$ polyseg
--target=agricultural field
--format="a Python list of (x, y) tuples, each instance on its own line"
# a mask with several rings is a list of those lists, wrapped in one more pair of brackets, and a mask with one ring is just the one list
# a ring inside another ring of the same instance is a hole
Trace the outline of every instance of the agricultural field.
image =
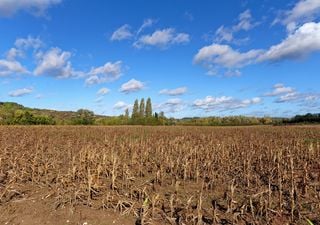
[(320, 126), (278, 126), (226, 127), (163, 127), (129, 126), (108, 127), (98, 126), (0, 126), (0, 224), (7, 224), (144, 224), (275, 224), (320, 224)]

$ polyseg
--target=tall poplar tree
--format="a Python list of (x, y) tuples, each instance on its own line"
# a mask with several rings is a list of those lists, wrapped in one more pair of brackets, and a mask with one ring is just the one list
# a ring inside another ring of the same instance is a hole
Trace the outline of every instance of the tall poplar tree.
[(151, 118), (152, 116), (152, 106), (150, 97), (148, 98), (146, 103), (145, 114), (147, 118)]
[(145, 116), (145, 102), (143, 97), (140, 102), (140, 111), (139, 109), (140, 118), (144, 118)]
[(139, 117), (139, 103), (137, 98), (134, 103), (134, 104), (132, 112), (132, 119), (135, 120)]

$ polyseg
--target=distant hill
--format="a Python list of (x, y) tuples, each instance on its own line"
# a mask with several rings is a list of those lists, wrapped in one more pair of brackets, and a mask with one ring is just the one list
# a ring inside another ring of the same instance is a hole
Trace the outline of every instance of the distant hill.
[[(26, 107), (17, 103), (13, 102), (0, 102), (0, 124), (74, 124), (76, 119), (79, 117), (79, 113), (74, 111), (61, 111), (44, 109), (32, 108)], [(90, 113), (94, 120), (97, 119), (108, 118), (107, 116), (95, 115), (91, 111), (87, 110)]]

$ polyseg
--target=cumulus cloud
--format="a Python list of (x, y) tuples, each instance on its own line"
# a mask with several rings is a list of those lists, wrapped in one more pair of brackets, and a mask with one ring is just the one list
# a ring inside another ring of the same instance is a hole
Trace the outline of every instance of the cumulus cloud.
[(4, 76), (8, 76), (12, 74), (23, 74), (28, 73), (28, 70), (24, 67), (17, 61), (13, 60), (0, 59), (0, 77)]
[(128, 104), (122, 101), (118, 101), (118, 102), (114, 104), (113, 109), (118, 110), (123, 110), (127, 109), (132, 108), (132, 105), (130, 104)]
[(281, 14), (274, 22), (275, 23), (281, 23), (287, 26), (287, 29), (289, 32), (294, 30), (298, 26), (302, 23), (310, 22), (320, 15), (320, 1), (318, 0), (299, 0), (294, 6), (291, 10), (288, 10)]
[(23, 89), (19, 89), (9, 92), (9, 96), (12, 97), (21, 97), (32, 93), (33, 91), (33, 89), (31, 88), (21, 88)]
[(311, 23), (306, 23), (297, 29), (294, 33), (290, 34), (287, 38), (280, 43), (276, 45), (272, 46), (263, 54), (259, 57), (258, 61), (279, 61), (289, 59), (299, 59), (304, 57), (313, 52), (320, 50), (320, 23), (309, 22)]
[(288, 37), (278, 44), (271, 46), (268, 50), (257, 49), (253, 49), (246, 52), (241, 52), (232, 48), (228, 45), (223, 45), (214, 43), (210, 45), (202, 47), (194, 57), (194, 63), (202, 65), (210, 71), (213, 75), (221, 68), (231, 69), (232, 68), (240, 68), (244, 66), (256, 63), (269, 62), (276, 62), (286, 60), (299, 59), (303, 58), (316, 51), (320, 51), (320, 23), (309, 22), (311, 23), (306, 23), (300, 27), (294, 32), (289, 34)]
[(139, 91), (143, 89), (145, 85), (140, 81), (133, 79), (132, 79), (127, 82), (121, 85), (120, 92), (126, 93), (126, 94)]
[(185, 94), (187, 91), (187, 87), (178, 87), (180, 88), (172, 89), (163, 89), (159, 91), (159, 94), (168, 95), (174, 96), (181, 95)]
[(287, 94), (295, 92), (294, 88), (290, 87), (287, 87), (280, 83), (279, 84), (275, 84), (273, 87), (273, 91), (271, 92), (266, 93), (263, 95), (268, 96), (276, 96), (284, 94)]
[(67, 78), (80, 76), (80, 72), (75, 71), (72, 67), (71, 63), (69, 60), (71, 56), (71, 53), (67, 51), (63, 51), (59, 48), (52, 48), (45, 53), (41, 52), (40, 51), (37, 55), (37, 66), (34, 71), (34, 74), (38, 76), (41, 75), (46, 75), (55, 77), (60, 78)]
[(117, 80), (122, 74), (122, 62), (120, 61), (113, 62), (115, 63), (109, 62), (105, 63), (103, 66), (99, 67), (92, 68), (90, 72), (88, 74), (89, 77), (86, 79), (85, 83), (88, 85), (98, 84), (102, 83), (111, 82)]
[(103, 96), (109, 93), (111, 91), (109, 89), (104, 87), (105, 88), (102, 88), (97, 91), (97, 95), (102, 96)]
[(113, 33), (110, 39), (112, 41), (119, 41), (123, 40), (130, 39), (133, 35), (130, 30), (132, 28), (127, 24), (124, 25), (120, 27), (115, 31)]
[(215, 97), (211, 96), (207, 96), (203, 99), (198, 99), (193, 102), (193, 106), (196, 108), (201, 109), (207, 111), (211, 111), (215, 110), (222, 111), (228, 111), (237, 109), (241, 108), (245, 108), (262, 102), (261, 98), (257, 97), (251, 99), (247, 99), (243, 100), (232, 98), (234, 97), (227, 96)]
[(149, 46), (159, 47), (161, 48), (165, 48), (171, 45), (178, 44), (188, 43), (190, 40), (189, 34), (185, 33), (178, 33), (172, 28), (168, 28), (161, 30), (157, 30), (153, 33), (148, 35), (144, 35), (139, 38), (133, 45), (137, 48), (141, 48)]
[(228, 45), (222, 45), (213, 43), (214, 44), (201, 48), (195, 56), (193, 61), (198, 64), (202, 64), (206, 66), (214, 65), (218, 65), (227, 68), (235, 68), (233, 67), (239, 68), (249, 64), (253, 63), (256, 59), (262, 52), (262, 50), (251, 50), (247, 52), (242, 53), (238, 51), (233, 49)]
[(62, 2), (62, 0), (1, 0), (0, 3), (0, 15), (3, 16), (8, 17), (13, 15), (19, 11), (25, 11), (30, 13), (36, 16), (41, 16), (45, 15), (46, 10), (51, 7), (51, 6), (56, 5)]
[(6, 53), (6, 59), (0, 59), (0, 76), (7, 76), (12, 74), (21, 73), (29, 73), (29, 72), (17, 59), (25, 56), (25, 50), (32, 48), (36, 49), (41, 47), (43, 45), (42, 41), (38, 38), (34, 38), (31, 36), (26, 37), (28, 38), (18, 38), (15, 42), (15, 47), (10, 48)]

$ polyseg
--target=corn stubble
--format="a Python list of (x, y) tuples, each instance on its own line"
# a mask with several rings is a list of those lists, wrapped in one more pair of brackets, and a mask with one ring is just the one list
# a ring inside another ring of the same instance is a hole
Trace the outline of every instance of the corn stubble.
[(54, 208), (83, 205), (99, 210), (111, 209), (117, 211), (122, 215), (134, 215), (137, 219), (136, 224), (252, 224), (305, 224), (307, 220), (320, 225), (320, 127), (231, 127), (221, 128), (199, 127), (79, 127), (66, 126), (60, 127), (9, 127), (1, 126), (0, 131), (0, 204), (5, 206), (8, 202), (24, 197), (24, 186), (47, 190), (45, 197), (54, 199)]

